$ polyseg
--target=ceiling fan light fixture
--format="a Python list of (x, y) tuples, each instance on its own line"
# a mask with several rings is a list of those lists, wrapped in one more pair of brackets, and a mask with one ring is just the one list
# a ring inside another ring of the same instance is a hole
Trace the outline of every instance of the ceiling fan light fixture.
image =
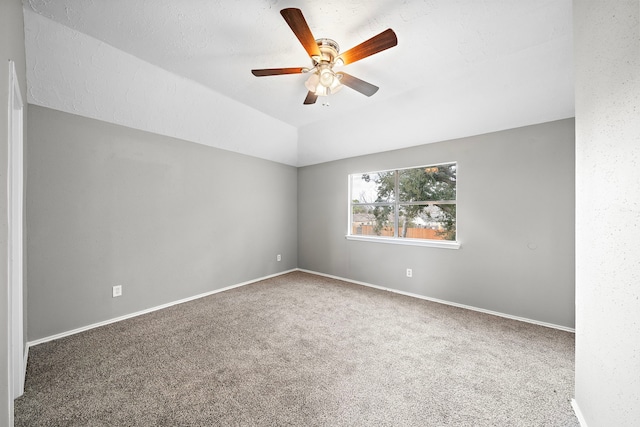
[(334, 94), (341, 90), (343, 86), (340, 81), (340, 75), (334, 74), (334, 77), (332, 82), (329, 88), (328, 88), (331, 94)]
[(318, 85), (317, 89), (316, 87), (315, 95), (320, 96), (326, 96), (330, 95), (330, 89), (321, 85)]
[(320, 85), (320, 79), (318, 73), (312, 73), (305, 83), (305, 86), (308, 90), (312, 92), (316, 92), (317, 87)]
[(341, 75), (337, 75), (329, 68), (325, 68), (314, 73), (306, 80), (305, 87), (311, 92), (318, 96), (326, 96), (338, 92), (342, 87), (340, 80)]
[(331, 69), (328, 65), (324, 64), (320, 66), (319, 75), (319, 83), (328, 88), (332, 86), (336, 77), (335, 73)]

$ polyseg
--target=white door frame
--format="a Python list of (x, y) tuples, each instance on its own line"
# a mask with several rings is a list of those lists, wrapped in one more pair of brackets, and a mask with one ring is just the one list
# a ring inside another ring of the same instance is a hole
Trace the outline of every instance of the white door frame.
[(25, 369), (23, 331), (23, 207), (24, 200), (23, 183), (23, 102), (13, 60), (9, 61), (8, 140), (8, 261), (8, 279), (9, 329), (10, 395), (14, 399), (22, 395), (24, 391)]

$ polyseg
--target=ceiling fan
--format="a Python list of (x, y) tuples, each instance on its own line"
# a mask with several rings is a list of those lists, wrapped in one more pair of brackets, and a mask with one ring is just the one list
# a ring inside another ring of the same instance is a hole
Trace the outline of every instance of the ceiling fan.
[(312, 68), (303, 67), (260, 69), (253, 69), (252, 74), (259, 77), (288, 74), (311, 73), (310, 77), (305, 83), (308, 93), (304, 101), (305, 105), (314, 104), (319, 96), (326, 96), (337, 92), (345, 85), (367, 96), (371, 96), (377, 92), (378, 87), (341, 71), (335, 72), (333, 67), (352, 63), (397, 45), (397, 37), (392, 29), (388, 29), (356, 46), (340, 54), (338, 45), (335, 41), (325, 38), (315, 39), (300, 9), (294, 8), (286, 8), (280, 12), (309, 55), (313, 64)]

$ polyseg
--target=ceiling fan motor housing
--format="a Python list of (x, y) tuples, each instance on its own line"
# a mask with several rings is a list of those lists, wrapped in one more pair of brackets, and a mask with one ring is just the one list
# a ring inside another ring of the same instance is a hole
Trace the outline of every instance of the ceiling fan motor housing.
[(318, 46), (321, 53), (321, 58), (313, 57), (314, 65), (317, 65), (323, 62), (327, 62), (333, 64), (334, 60), (338, 57), (339, 51), (339, 45), (334, 40), (326, 38), (316, 39)]

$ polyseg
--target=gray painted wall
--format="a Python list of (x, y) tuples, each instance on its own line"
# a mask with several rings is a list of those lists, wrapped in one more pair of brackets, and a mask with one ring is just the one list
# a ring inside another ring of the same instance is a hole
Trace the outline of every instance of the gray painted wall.
[[(511, 315), (567, 327), (574, 328), (574, 120), (568, 119), (533, 126), (304, 167), (298, 170), (298, 259), (300, 268)], [(416, 166), (450, 161), (458, 161), (458, 238), (461, 243), (460, 250), (385, 244), (346, 240), (348, 207), (347, 176), (352, 173)], [(406, 268), (413, 268), (413, 278), (405, 277)]]
[[(27, 180), (28, 266), (29, 340), (34, 340), (297, 267), (297, 195), (296, 168), (222, 150), (118, 126), (32, 105), (28, 113)], [(111, 298), (112, 285), (123, 285), (123, 297)], [(282, 254), (282, 262), (276, 262), (276, 254)]]
[(8, 374), (9, 368), (8, 351), (9, 347), (8, 326), (8, 304), (7, 259), (8, 247), (7, 220), (7, 187), (8, 161), (7, 157), (8, 137), (8, 101), (9, 93), (8, 89), (9, 73), (8, 61), (13, 60), (16, 64), (16, 69), (23, 99), (26, 100), (26, 83), (24, 37), (24, 30), (22, 4), (20, 0), (2, 0), (0, 4), (0, 425), (6, 426), (12, 425), (13, 415), (13, 407), (9, 392), (10, 387)]
[(574, 1), (574, 28), (576, 95), (576, 271), (576, 378), (575, 401), (588, 426), (640, 426), (640, 217), (640, 1), (601, 0), (597, 2)]

